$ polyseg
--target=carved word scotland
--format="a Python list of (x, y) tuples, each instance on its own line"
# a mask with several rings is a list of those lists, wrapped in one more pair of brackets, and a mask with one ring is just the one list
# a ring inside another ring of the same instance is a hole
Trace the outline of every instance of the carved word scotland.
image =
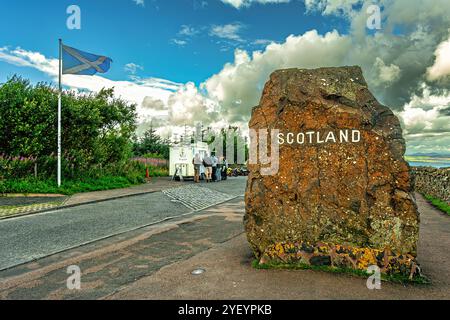
[(345, 130), (325, 131), (309, 131), (297, 133), (290, 132), (288, 133), (282, 133), (282, 132), (278, 134), (278, 143), (281, 145), (287, 144), (290, 145), (296, 144), (300, 145), (309, 144), (341, 143), (357, 143), (361, 141), (361, 132), (358, 130), (353, 130), (343, 129)]

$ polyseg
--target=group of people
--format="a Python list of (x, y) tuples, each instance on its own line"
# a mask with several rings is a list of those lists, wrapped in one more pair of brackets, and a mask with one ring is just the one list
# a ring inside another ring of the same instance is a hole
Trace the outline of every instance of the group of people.
[(194, 182), (199, 184), (200, 179), (203, 175), (207, 183), (212, 182), (216, 182), (227, 179), (228, 162), (225, 157), (220, 157), (220, 160), (215, 154), (209, 155), (207, 153), (205, 157), (201, 158), (200, 154), (196, 154), (193, 160), (194, 168)]

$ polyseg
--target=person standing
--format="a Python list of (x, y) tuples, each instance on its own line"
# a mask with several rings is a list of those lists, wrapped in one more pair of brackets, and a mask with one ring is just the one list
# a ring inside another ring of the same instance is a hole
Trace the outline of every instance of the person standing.
[(221, 159), (217, 158), (217, 162), (216, 177), (216, 181), (219, 182), (223, 179), (221, 178), (222, 174), (222, 158), (224, 157), (219, 158)]
[(228, 174), (228, 162), (225, 157), (223, 157), (222, 164), (222, 180), (227, 180)]
[(193, 159), (194, 171), (194, 181), (195, 183), (199, 183), (200, 181), (200, 171), (202, 163), (203, 163), (201, 158), (199, 154), (197, 153)]
[(213, 182), (217, 182), (217, 171), (218, 159), (214, 153), (211, 157), (212, 163), (212, 180)]
[(203, 164), (205, 168), (206, 180), (207, 184), (208, 182), (212, 182), (212, 158), (207, 153), (206, 155), (203, 159)]

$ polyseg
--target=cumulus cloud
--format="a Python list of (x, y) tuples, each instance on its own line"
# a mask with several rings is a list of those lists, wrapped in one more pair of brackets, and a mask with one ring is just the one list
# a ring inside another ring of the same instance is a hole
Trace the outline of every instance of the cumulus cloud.
[(231, 121), (246, 121), (249, 117), (251, 108), (258, 103), (264, 84), (273, 71), (280, 68), (332, 66), (341, 64), (351, 47), (351, 41), (346, 37), (341, 35), (336, 31), (328, 33), (323, 36), (319, 35), (317, 31), (310, 31), (301, 36), (289, 36), (284, 43), (280, 44), (273, 43), (266, 47), (264, 52), (256, 51), (251, 54), (240, 49), (236, 49), (234, 62), (226, 64), (222, 70), (203, 83), (202, 87), (208, 92), (209, 96), (221, 103), (223, 114)]
[(389, 65), (389, 66), (385, 64), (383, 60), (378, 57), (377, 57), (374, 64), (378, 77), (374, 82), (379, 85), (379, 84), (383, 84), (387, 86), (398, 80), (400, 77), (401, 70), (400, 69), (397, 65), (393, 64)]
[(435, 53), (436, 58), (434, 63), (427, 71), (428, 80), (433, 81), (450, 75), (450, 37), (449, 39), (441, 43), (436, 50)]
[(163, 101), (159, 99), (150, 96), (146, 96), (148, 97), (145, 97), (142, 103), (142, 107), (145, 108), (151, 109), (157, 111), (167, 110), (166, 109), (166, 103)]
[[(367, 30), (366, 25), (368, 14), (365, 8), (372, 3), (355, 0), (304, 0), (309, 11), (318, 11), (325, 15), (337, 15), (349, 20), (351, 28), (349, 34), (339, 34), (336, 30), (322, 35), (314, 30), (302, 34), (289, 36), (284, 43), (270, 44), (262, 51), (249, 52), (236, 49), (234, 61), (226, 64), (220, 72), (212, 76), (201, 85), (208, 95), (219, 102), (222, 109), (221, 113), (230, 121), (247, 122), (252, 107), (258, 104), (262, 89), (270, 73), (277, 69), (290, 67), (309, 68), (324, 66), (359, 65), (363, 68), (365, 76), (371, 90), (380, 101), (393, 109), (402, 118), (407, 136), (408, 145), (412, 148), (418, 143), (418, 135), (450, 135), (450, 128), (446, 127), (449, 104), (433, 105), (438, 100), (446, 100), (450, 94), (441, 83), (427, 84), (427, 91), (420, 84), (425, 80), (431, 80), (448, 74), (447, 64), (448, 28), (450, 24), (450, 16), (446, 14), (450, 8), (450, 1), (423, 2), (418, 0), (382, 0), (378, 2), (382, 9), (382, 30), (375, 32)], [(417, 101), (420, 97), (424, 98), (422, 107), (409, 104), (413, 101)], [(441, 137), (433, 145), (449, 141)], [(396, 26), (402, 26), (402, 33), (394, 32)], [(442, 149), (448, 148), (448, 144), (438, 146)]]
[(215, 121), (217, 119), (219, 106), (217, 102), (209, 98), (205, 97), (205, 95), (201, 94), (195, 84), (190, 82), (183, 86), (176, 92), (169, 97), (168, 103), (169, 113), (169, 122), (173, 125), (188, 125), (193, 126), (198, 122), (210, 123)]
[(262, 4), (272, 4), (287, 3), (291, 1), (289, 0), (220, 0), (224, 3), (232, 6), (236, 8), (237, 9), (239, 9), (243, 7), (248, 7), (252, 5), (257, 3)]
[[(450, 91), (445, 91), (438, 95), (432, 93), (431, 87), (422, 82), (421, 87), (421, 94), (412, 96), (411, 101), (407, 103), (399, 114), (407, 136), (414, 136), (438, 134), (446, 134), (450, 137), (450, 115), (448, 115), (444, 112), (450, 104)], [(450, 152), (450, 143), (447, 146)]]

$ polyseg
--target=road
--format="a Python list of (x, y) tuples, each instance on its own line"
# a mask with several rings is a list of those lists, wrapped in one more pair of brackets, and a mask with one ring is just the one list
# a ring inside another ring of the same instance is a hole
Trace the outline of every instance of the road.
[[(195, 208), (186, 206), (161, 192), (131, 197), (86, 205), (6, 220), (0, 222), (0, 270), (6, 269), (66, 250), (159, 222), (191, 213)], [(184, 200), (191, 198), (191, 201), (196, 201), (205, 193), (204, 207), (215, 205), (236, 196), (244, 194), (244, 184), (242, 178), (215, 184), (201, 184), (198, 188), (206, 188), (205, 192), (198, 192), (192, 184), (184, 184), (180, 190), (175, 190), (175, 195), (182, 194)]]

